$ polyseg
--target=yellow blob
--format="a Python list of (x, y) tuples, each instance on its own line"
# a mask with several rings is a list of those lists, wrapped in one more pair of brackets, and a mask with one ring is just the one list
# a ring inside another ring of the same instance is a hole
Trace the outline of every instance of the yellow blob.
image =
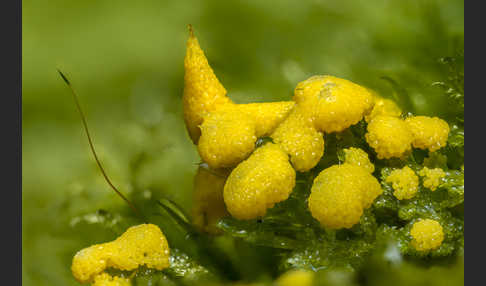
[(306, 80), (299, 83), (295, 89), (294, 96), (294, 100), (301, 109), (303, 113), (309, 116), (313, 121), (314, 126), (320, 131), (327, 133), (336, 132), (340, 132), (354, 124), (358, 123), (372, 108), (374, 99), (371, 92), (367, 89), (351, 82), (347, 80), (331, 76), (325, 75), (323, 76), (313, 76)]
[(219, 234), (223, 232), (215, 226), (221, 218), (229, 214), (226, 209), (223, 197), (223, 191), (226, 180), (229, 174), (229, 170), (213, 170), (200, 165), (194, 179), (194, 195), (193, 218), (193, 224), (201, 231), (213, 234)]
[(274, 130), (288, 115), (296, 103), (292, 101), (284, 101), (282, 102), (256, 103), (244, 104), (237, 104), (238, 111), (243, 112), (253, 119), (255, 123), (255, 136), (260, 137), (270, 135)]
[(374, 118), (381, 115), (384, 116), (400, 117), (402, 113), (401, 109), (398, 106), (394, 101), (389, 99), (383, 98), (380, 97), (375, 95), (374, 98), (375, 98), (375, 102), (373, 108), (369, 114), (365, 116), (365, 121), (368, 123)]
[(431, 152), (435, 151), (445, 146), (446, 146), (449, 132), (450, 130), (449, 126), (446, 121), (436, 117), (418, 116), (414, 116), (406, 119), (405, 120), (411, 131), (413, 136), (413, 140), (412, 144), (414, 148), (427, 149)]
[(418, 251), (426, 251), (436, 249), (441, 245), (444, 238), (443, 228), (437, 221), (430, 219), (425, 219), (414, 223), (410, 232), (413, 239), (411, 242), (412, 246)]
[(161, 270), (169, 267), (169, 249), (167, 241), (160, 229), (156, 225), (150, 224), (141, 224), (130, 228), (114, 241), (106, 243), (94, 245), (77, 252), (73, 259), (71, 269), (74, 277), (81, 283), (89, 282), (98, 274), (110, 267), (122, 270), (132, 270), (144, 265), (150, 268)]
[(436, 168), (430, 169), (426, 167), (423, 168), (423, 169), (419, 171), (419, 175), (425, 178), (423, 182), (424, 187), (428, 188), (432, 191), (435, 191), (436, 189), (440, 184), (441, 179), (446, 176), (446, 173), (440, 168)]
[(255, 135), (255, 121), (245, 113), (238, 111), (236, 105), (231, 104), (223, 107), (205, 117), (201, 129), (202, 133), (198, 145), (198, 150), (201, 157), (212, 169), (233, 167), (249, 156), (254, 149), (257, 138)]
[(238, 219), (253, 219), (265, 215), (267, 209), (273, 207), (275, 203), (286, 200), (294, 187), (296, 174), (288, 160), (288, 155), (280, 149), (277, 145), (270, 143), (266, 143), (263, 147), (257, 148), (253, 154), (246, 160), (242, 162), (233, 170), (228, 178), (224, 187), (224, 201), (229, 212), (232, 216)]
[(367, 142), (377, 153), (377, 157), (380, 159), (388, 159), (394, 157), (403, 157), (407, 152), (411, 150), (411, 145), (413, 138), (411, 133), (408, 128), (407, 124), (399, 118), (388, 116), (377, 116), (371, 120), (367, 127), (367, 132), (365, 136)]
[(407, 166), (401, 169), (394, 169), (386, 179), (386, 183), (391, 183), (394, 190), (393, 194), (396, 198), (400, 200), (413, 198), (418, 191), (419, 179), (413, 170)]
[(308, 200), (309, 209), (313, 217), (317, 219), (323, 226), (331, 229), (350, 228), (358, 222), (363, 213), (363, 210), (371, 206), (372, 202), (383, 192), (377, 179), (370, 174), (365, 168), (345, 163), (344, 164), (332, 166), (322, 171), (314, 180), (311, 190), (311, 194)]
[(130, 286), (131, 284), (129, 279), (115, 276), (113, 277), (107, 273), (102, 273), (100, 274), (95, 276), (93, 281), (92, 286)]
[(284, 122), (280, 124), (271, 136), (274, 142), (280, 146), (280, 148), (288, 154), (295, 170), (302, 172), (308, 171), (318, 163), (324, 152), (324, 143), (323, 134), (315, 129), (298, 109), (294, 109)]
[(198, 126), (203, 122), (203, 117), (208, 113), (215, 110), (222, 105), (232, 102), (226, 95), (226, 91), (215, 75), (198, 43), (197, 39), (190, 28), (190, 36), (187, 43), (186, 55), (184, 61), (184, 67), (185, 71), (184, 80), (183, 103), (184, 109), (184, 118), (188, 132), (194, 144), (197, 144), (201, 133)]
[(349, 147), (351, 148), (343, 149), (343, 150), (345, 154), (345, 161), (343, 162), (362, 167), (370, 173), (373, 173), (375, 169), (373, 164), (370, 161), (366, 152), (359, 148)]
[(276, 286), (311, 286), (313, 285), (314, 277), (314, 272), (310, 271), (297, 269), (298, 270), (290, 270), (281, 275), (276, 281)]

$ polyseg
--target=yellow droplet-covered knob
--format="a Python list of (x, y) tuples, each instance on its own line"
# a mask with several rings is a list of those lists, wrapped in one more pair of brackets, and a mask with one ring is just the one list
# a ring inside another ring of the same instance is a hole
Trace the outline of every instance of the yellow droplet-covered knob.
[(427, 251), (437, 249), (441, 245), (444, 238), (443, 228), (437, 221), (430, 219), (424, 219), (414, 223), (411, 229), (410, 234), (413, 238), (411, 242), (412, 246), (418, 251)]
[(268, 208), (273, 207), (275, 203), (286, 200), (293, 189), (296, 175), (294, 170), (288, 160), (288, 155), (279, 148), (277, 144), (267, 143), (264, 146), (257, 148), (253, 154), (246, 160), (240, 163), (231, 173), (226, 182), (224, 189), (224, 201), (229, 212), (232, 216), (238, 219), (253, 219), (259, 217), (264, 216)]
[(385, 179), (387, 183), (392, 183), (392, 187), (394, 190), (393, 194), (398, 200), (409, 199), (414, 197), (418, 190), (419, 182), (419, 178), (411, 168), (407, 166), (403, 167), (405, 168), (400, 169), (396, 169), (391, 172), (389, 176)]
[(391, 116), (377, 116), (371, 120), (367, 127), (367, 132), (365, 136), (367, 143), (376, 151), (378, 159), (388, 159), (394, 157), (401, 158), (409, 151), (411, 151), (411, 144), (413, 139), (412, 134), (409, 130), (407, 124), (399, 118)]
[(327, 133), (335, 132), (339, 132), (357, 123), (371, 110), (374, 100), (371, 92), (367, 89), (347, 80), (327, 75), (321, 76), (314, 76), (297, 84), (294, 93), (294, 100), (301, 109), (303, 113), (308, 115), (313, 121), (314, 126), (320, 131)]
[(413, 136), (413, 140), (412, 144), (414, 148), (427, 149), (431, 152), (433, 152), (445, 146), (446, 146), (449, 133), (450, 129), (447, 122), (437, 117), (417, 116), (413, 116), (405, 119), (405, 121), (411, 131)]
[(317, 219), (323, 226), (332, 229), (349, 228), (358, 223), (363, 213), (364, 209), (370, 207), (375, 198), (381, 194), (382, 190), (380, 185), (376, 178), (371, 175), (366, 169), (352, 164), (344, 163), (344, 164), (332, 166), (322, 171), (314, 180), (308, 202), (309, 209), (313, 217)]

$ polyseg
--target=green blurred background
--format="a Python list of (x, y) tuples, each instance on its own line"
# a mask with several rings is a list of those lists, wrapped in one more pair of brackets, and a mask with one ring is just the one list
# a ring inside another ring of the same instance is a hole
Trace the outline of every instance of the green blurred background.
[(106, 218), (95, 213), (99, 208), (118, 215), (129, 214), (129, 209), (108, 187), (102, 178), (90, 153), (72, 97), (55, 69), (60, 68), (71, 80), (85, 110), (96, 147), (108, 173), (117, 186), (131, 198), (141, 200), (163, 196), (172, 199), (190, 213), (192, 193), (192, 179), (200, 159), (186, 132), (182, 117), (183, 61), (188, 34), (187, 24), (192, 24), (210, 63), (231, 97), (237, 102), (288, 100), (298, 82), (316, 74), (330, 74), (348, 79), (377, 90), (384, 96), (394, 96), (391, 85), (379, 77), (388, 76), (407, 89), (411, 99), (410, 109), (419, 114), (449, 117), (452, 112), (439, 89), (431, 87), (432, 82), (444, 79), (445, 73), (437, 58), (451, 55), (463, 47), (464, 27), (464, 1), (418, 0), (400, 1), (378, 0), (354, 1), (258, 1), (112, 1), (100, 0), (70, 1), (43, 1), (23, 0), (22, 27), (23, 152), (22, 237), (22, 273), (24, 285), (77, 285), (70, 272), (71, 258), (78, 249), (116, 237), (114, 233), (100, 231), (100, 227), (90, 227), (101, 223), (117, 225), (121, 219), (116, 215)]

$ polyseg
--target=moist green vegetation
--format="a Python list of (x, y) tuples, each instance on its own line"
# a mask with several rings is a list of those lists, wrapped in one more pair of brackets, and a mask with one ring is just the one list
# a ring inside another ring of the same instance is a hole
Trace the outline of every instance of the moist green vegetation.
[[(115, 4), (104, 1), (51, 1), (47, 4), (23, 0), (23, 83), (22, 276), (24, 285), (78, 285), (70, 273), (71, 260), (76, 251), (93, 244), (114, 240), (130, 226), (143, 222), (107, 186), (90, 154), (72, 99), (56, 71), (57, 66), (66, 73), (80, 96), (99, 156), (113, 182), (142, 211), (149, 221), (161, 227), (171, 246), (171, 267), (163, 271), (143, 269), (122, 275), (134, 275), (134, 285), (192, 285), (197, 282), (257, 281), (269, 284), (285, 270), (297, 267), (316, 270), (319, 285), (403, 285), (462, 285), (464, 274), (463, 254), (464, 236), (464, 86), (463, 1), (277, 1), (175, 1), (122, 1)], [(191, 226), (192, 182), (199, 158), (186, 133), (182, 113), (183, 61), (188, 22), (194, 25), (215, 71), (237, 103), (288, 100), (296, 83), (314, 74), (332, 74), (377, 90), (382, 96), (396, 100), (405, 111), (418, 115), (438, 116), (447, 120), (451, 128), (447, 146), (433, 154), (416, 149), (407, 161), (379, 160), (364, 140), (366, 123), (362, 122), (339, 134), (326, 135), (325, 154), (319, 164), (308, 173), (298, 174), (297, 185), (289, 199), (276, 205), (261, 220), (239, 221), (226, 216), (218, 223), (224, 235), (212, 236), (199, 232)], [(363, 148), (375, 165), (374, 176), (381, 181), (392, 168), (407, 165), (416, 171), (424, 166), (444, 168), (447, 174), (435, 192), (424, 188), (421, 181), (417, 196), (410, 200), (396, 201), (389, 184), (382, 183), (384, 192), (364, 214), (359, 224), (348, 230), (326, 231), (310, 215), (306, 202), (313, 179), (321, 170), (343, 160), (341, 149), (351, 146)], [(423, 257), (408, 245), (410, 225), (420, 217), (437, 219), (444, 228), (445, 239), (440, 248)]]

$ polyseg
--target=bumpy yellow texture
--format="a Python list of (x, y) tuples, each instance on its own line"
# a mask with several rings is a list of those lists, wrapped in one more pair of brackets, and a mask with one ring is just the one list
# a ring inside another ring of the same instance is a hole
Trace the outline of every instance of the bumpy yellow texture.
[(207, 113), (216, 110), (219, 106), (232, 102), (226, 95), (226, 90), (216, 77), (205, 56), (196, 38), (191, 31), (190, 36), (187, 43), (186, 54), (184, 61), (185, 74), (184, 77), (184, 88), (183, 95), (184, 115), (185, 123), (192, 141), (197, 144), (201, 133), (198, 126), (202, 123), (204, 117)]
[(294, 104), (293, 102), (276, 102), (274, 103), (238, 104), (228, 104), (221, 106), (216, 110), (206, 115), (200, 128), (202, 133), (199, 140), (198, 146), (198, 150), (201, 157), (211, 168), (229, 168), (235, 166), (249, 155), (254, 149), (257, 138), (267, 135), (284, 119), (292, 108)]
[(310, 271), (302, 270), (289, 270), (280, 276), (276, 281), (275, 285), (278, 286), (311, 286), (313, 285), (314, 277), (314, 272)]
[(256, 103), (242, 104), (237, 104), (238, 111), (247, 114), (255, 123), (255, 136), (260, 137), (269, 135), (287, 116), (295, 105), (295, 102), (291, 101), (284, 101), (282, 102)]
[(427, 149), (431, 152), (435, 151), (445, 146), (446, 146), (449, 132), (450, 130), (449, 126), (446, 121), (436, 117), (417, 116), (408, 117), (405, 121), (411, 131), (413, 136), (413, 140), (412, 144), (414, 148)]
[(340, 132), (361, 120), (365, 114), (369, 112), (373, 106), (374, 99), (369, 90), (347, 80), (327, 75), (318, 75), (301, 82), (296, 86), (293, 99), (304, 114), (308, 115), (317, 130), (325, 133)]
[(302, 172), (308, 171), (318, 163), (324, 152), (324, 143), (323, 134), (315, 129), (302, 113), (298, 109), (294, 109), (284, 122), (280, 124), (271, 136), (274, 142), (280, 146), (280, 148), (288, 154), (295, 170)]
[(390, 99), (387, 99), (374, 95), (374, 105), (371, 111), (368, 115), (365, 116), (365, 121), (368, 123), (375, 117), (380, 115), (398, 117), (402, 114), (402, 111), (394, 101)]
[(367, 126), (367, 132), (365, 136), (367, 143), (376, 151), (378, 159), (388, 159), (394, 157), (403, 157), (407, 152), (411, 150), (411, 144), (413, 139), (412, 134), (409, 130), (407, 124), (399, 118), (391, 116), (384, 116), (380, 115), (373, 118)]
[(130, 286), (131, 284), (129, 279), (115, 276), (113, 277), (107, 273), (102, 273), (100, 274), (95, 276), (93, 280), (92, 286)]
[(275, 203), (286, 200), (295, 185), (295, 172), (288, 160), (288, 155), (280, 149), (277, 145), (271, 143), (267, 143), (259, 148), (246, 160), (242, 162), (233, 170), (228, 178), (224, 187), (224, 201), (229, 212), (232, 216), (238, 219), (251, 219), (264, 216), (268, 208), (273, 207)]
[(224, 204), (223, 193), (224, 185), (229, 174), (228, 170), (212, 170), (200, 165), (194, 179), (194, 204), (192, 212), (193, 212), (193, 223), (199, 230), (213, 234), (220, 234), (221, 230), (216, 227), (217, 222), (224, 216), (229, 215)]
[(128, 228), (122, 235), (112, 242), (94, 245), (77, 252), (73, 259), (71, 269), (74, 277), (81, 283), (89, 282), (98, 274), (102, 272), (107, 268), (114, 268), (122, 270), (133, 270), (143, 265), (159, 270), (166, 269), (169, 265), (169, 247), (166, 239), (158, 226), (151, 224), (142, 224)]
[(401, 169), (394, 169), (386, 179), (386, 183), (392, 183), (392, 187), (394, 190), (393, 194), (396, 198), (400, 200), (413, 198), (418, 191), (419, 179), (413, 170), (407, 166)]
[(437, 187), (441, 184), (441, 179), (446, 175), (444, 171), (440, 168), (428, 169), (430, 168), (424, 167), (423, 169), (419, 171), (419, 175), (423, 177), (425, 177), (423, 183), (424, 187), (428, 188), (432, 191), (435, 191)]
[(331, 229), (350, 228), (360, 221), (364, 209), (370, 207), (375, 198), (381, 194), (382, 190), (378, 181), (364, 168), (352, 164), (344, 163), (344, 164), (332, 166), (322, 171), (314, 180), (311, 190), (311, 194), (308, 200), (308, 205), (313, 217), (317, 219), (323, 226)]
[(257, 139), (255, 132), (256, 125), (254, 120), (244, 112), (237, 112), (235, 106), (231, 105), (227, 105), (211, 113), (205, 118), (201, 128), (202, 135), (199, 140), (198, 146), (198, 150), (201, 157), (210, 167), (214, 169), (232, 167), (248, 157), (255, 147), (255, 143)]
[(362, 167), (370, 173), (373, 173), (375, 169), (373, 164), (370, 161), (367, 153), (363, 150), (359, 148), (349, 147), (351, 148), (343, 149), (343, 150), (345, 154), (345, 161), (343, 162)]
[(436, 249), (440, 246), (444, 238), (443, 228), (437, 221), (430, 219), (424, 219), (414, 223), (410, 232), (412, 239), (411, 243), (414, 248), (418, 251), (426, 251)]

